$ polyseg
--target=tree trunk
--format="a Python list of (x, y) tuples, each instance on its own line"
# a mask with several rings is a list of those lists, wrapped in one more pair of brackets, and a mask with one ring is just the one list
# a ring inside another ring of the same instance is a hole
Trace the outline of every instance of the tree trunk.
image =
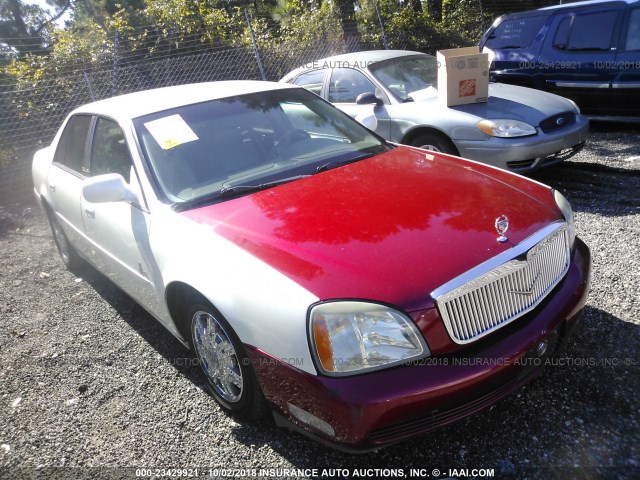
[(23, 18), (21, 9), (22, 5), (20, 0), (7, 0), (8, 10), (10, 11), (13, 18), (16, 31), (18, 37), (25, 37), (29, 36), (26, 25)]
[(427, 8), (428, 12), (432, 19), (438, 21), (442, 21), (442, 0), (427, 0)]
[(407, 0), (406, 5), (411, 7), (415, 14), (419, 14), (422, 13), (422, 1), (420, 0)]
[(348, 47), (359, 47), (360, 41), (360, 36), (357, 28), (357, 24), (355, 18), (355, 9), (353, 0), (337, 0), (337, 5), (339, 10), (339, 14), (344, 34), (344, 38), (347, 43)]

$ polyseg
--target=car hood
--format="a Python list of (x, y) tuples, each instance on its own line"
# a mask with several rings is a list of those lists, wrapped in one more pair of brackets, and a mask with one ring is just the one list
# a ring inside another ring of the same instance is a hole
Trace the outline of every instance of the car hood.
[[(320, 299), (350, 298), (367, 299), (394, 304), (407, 311), (416, 311), (434, 305), (429, 292), (455, 277), (520, 242), (560, 217), (547, 187), (515, 175), (471, 162), (406, 147), (399, 147), (387, 153), (250, 195), (180, 213), (229, 240), (301, 285)], [(498, 243), (494, 222), (500, 215), (507, 215), (510, 221), (507, 243)]]
[(450, 115), (453, 111), (474, 116), (474, 121), (485, 119), (515, 119), (529, 124), (533, 126), (538, 126), (540, 122), (550, 117), (563, 112), (576, 112), (573, 104), (567, 99), (550, 93), (523, 87), (498, 83), (489, 83), (489, 97), (487, 102), (446, 107), (438, 97), (424, 99), (404, 104), (409, 108), (415, 108), (424, 113), (425, 103), (430, 105), (429, 111), (436, 107), (442, 110), (448, 110)]

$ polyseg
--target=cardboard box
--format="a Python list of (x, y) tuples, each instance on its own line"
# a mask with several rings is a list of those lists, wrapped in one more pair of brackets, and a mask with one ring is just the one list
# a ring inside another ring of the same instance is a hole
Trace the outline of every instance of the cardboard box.
[(488, 54), (479, 53), (479, 46), (437, 51), (438, 71), (438, 89), (439, 97), (449, 106), (460, 105), (472, 103), (486, 102), (488, 98), (488, 89), (489, 69)]

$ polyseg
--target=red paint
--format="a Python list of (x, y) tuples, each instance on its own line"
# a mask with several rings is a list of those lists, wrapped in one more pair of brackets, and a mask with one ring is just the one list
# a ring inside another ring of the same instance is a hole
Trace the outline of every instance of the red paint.
[(287, 402), (291, 403), (330, 423), (336, 433), (335, 439), (307, 427), (312, 433), (350, 449), (370, 449), (403, 440), (471, 415), (495, 403), (541, 373), (541, 368), (532, 369), (516, 362), (543, 338), (555, 330), (566, 338), (576, 325), (578, 313), (585, 303), (591, 262), (589, 249), (578, 239), (570, 268), (565, 278), (542, 304), (513, 324), (477, 343), (455, 356), (438, 357), (433, 364), (407, 365), (347, 378), (334, 378), (311, 375), (274, 359), (254, 347), (246, 346), (258, 379), (266, 397), (277, 411), (295, 423), (288, 411)]
[[(429, 293), (454, 277), (509, 248), (560, 217), (548, 189), (529, 181), (479, 165), (445, 157), (427, 160), (423, 151), (401, 147), (388, 153), (264, 191), (183, 213), (199, 223), (210, 223), (216, 231), (297, 282), (321, 299), (342, 298), (362, 298), (391, 303), (407, 311), (423, 309), (430, 304)], [(495, 219), (503, 213), (510, 218), (509, 243), (501, 244), (496, 241)]]

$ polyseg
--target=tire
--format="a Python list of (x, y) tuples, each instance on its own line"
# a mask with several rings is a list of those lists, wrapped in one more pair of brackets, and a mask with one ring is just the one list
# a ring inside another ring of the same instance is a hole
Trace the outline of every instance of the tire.
[(419, 135), (409, 142), (410, 145), (416, 147), (431, 151), (439, 152), (454, 155), (458, 155), (458, 151), (450, 140), (443, 135), (430, 132), (426, 132)]
[(257, 420), (263, 417), (267, 411), (267, 405), (243, 346), (233, 329), (218, 311), (203, 299), (198, 297), (189, 300), (184, 319), (190, 326), (191, 344), (207, 381), (211, 393), (222, 409), (242, 420)]
[(79, 270), (84, 266), (85, 262), (68, 240), (68, 239), (61, 227), (53, 212), (48, 212), (48, 216), (49, 222), (52, 232), (55, 245), (62, 260), (67, 269), (73, 272)]

